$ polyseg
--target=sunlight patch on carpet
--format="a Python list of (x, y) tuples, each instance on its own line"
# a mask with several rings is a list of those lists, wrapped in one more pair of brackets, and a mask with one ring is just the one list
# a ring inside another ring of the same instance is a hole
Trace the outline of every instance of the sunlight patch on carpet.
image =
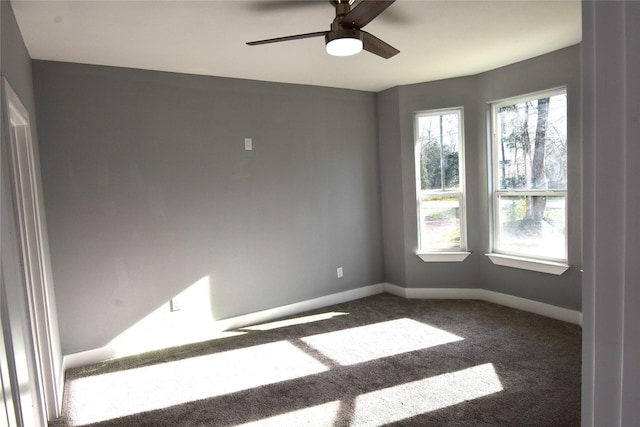
[[(103, 421), (147, 411), (160, 409), (192, 401), (214, 397), (327, 371), (327, 367), (287, 341), (266, 344), (138, 368), (82, 378), (70, 381), (67, 392), (73, 394), (72, 403), (69, 412), (73, 425), (82, 425)], [(109, 395), (125, 396), (112, 404), (108, 399)]]
[(243, 424), (238, 425), (237, 427), (264, 427), (301, 426), (312, 426), (316, 427), (323, 426), (334, 426), (338, 412), (340, 408), (340, 401), (334, 401), (323, 404), (298, 410)]
[(375, 391), (358, 396), (353, 423), (358, 425), (379, 426), (398, 421), (481, 397), (486, 396), (502, 391), (503, 387), (495, 370), (493, 364), (489, 363), (454, 372), (440, 375)]
[(432, 347), (462, 340), (463, 338), (440, 329), (406, 318), (363, 326), (301, 338), (304, 342), (339, 364), (346, 366)]
[(349, 313), (339, 312), (328, 312), (318, 314), (282, 320), (246, 327), (240, 328), (243, 330), (265, 331), (296, 325), (311, 323), (330, 319), (339, 316), (346, 315)]

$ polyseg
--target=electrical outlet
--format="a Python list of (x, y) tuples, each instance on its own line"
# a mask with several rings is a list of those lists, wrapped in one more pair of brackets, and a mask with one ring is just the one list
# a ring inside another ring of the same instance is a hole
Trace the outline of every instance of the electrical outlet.
[(173, 297), (170, 301), (170, 311), (172, 312), (179, 311), (181, 308), (178, 299), (174, 298)]
[(252, 138), (245, 138), (244, 141), (245, 150), (250, 151), (252, 150)]
[(337, 276), (338, 278), (342, 278), (343, 276), (343, 267), (338, 267), (337, 270)]

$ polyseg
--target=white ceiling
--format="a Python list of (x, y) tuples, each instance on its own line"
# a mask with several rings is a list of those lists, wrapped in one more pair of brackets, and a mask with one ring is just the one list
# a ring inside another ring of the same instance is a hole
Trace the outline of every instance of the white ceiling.
[(334, 9), (327, 0), (285, 1), (272, 0), (200, 1), (172, 0), (166, 1), (10, 0), (31, 58), (39, 59), (135, 68), (376, 91), (395, 86), (475, 74), (575, 44), (581, 42), (581, 5), (579, 0), (554, 1), (424, 1), (398, 0), (364, 29), (400, 50), (400, 54), (386, 60), (366, 52), (350, 57), (332, 57), (326, 54), (322, 37), (251, 47), (244, 43), (248, 41), (327, 30), (334, 17)]

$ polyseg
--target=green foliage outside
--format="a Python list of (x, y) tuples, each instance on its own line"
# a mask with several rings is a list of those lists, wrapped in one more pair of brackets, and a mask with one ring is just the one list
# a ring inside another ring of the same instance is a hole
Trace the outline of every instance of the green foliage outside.
[[(437, 140), (432, 140), (422, 145), (421, 160), (421, 186), (422, 190), (437, 189), (444, 189), (457, 188), (459, 184), (459, 157), (457, 152), (451, 150), (447, 145), (441, 148)], [(442, 167), (444, 163), (444, 187), (442, 181)]]

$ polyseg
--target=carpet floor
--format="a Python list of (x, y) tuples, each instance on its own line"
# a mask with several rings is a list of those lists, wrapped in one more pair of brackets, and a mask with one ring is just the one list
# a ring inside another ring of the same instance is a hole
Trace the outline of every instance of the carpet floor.
[(581, 385), (581, 330), (579, 326), (486, 302), (471, 300), (411, 300), (383, 294), (312, 311), (266, 324), (238, 329), (235, 336), (115, 360), (67, 371), (62, 418), (50, 424), (54, 427), (87, 426), (480, 426), (580, 426)]

